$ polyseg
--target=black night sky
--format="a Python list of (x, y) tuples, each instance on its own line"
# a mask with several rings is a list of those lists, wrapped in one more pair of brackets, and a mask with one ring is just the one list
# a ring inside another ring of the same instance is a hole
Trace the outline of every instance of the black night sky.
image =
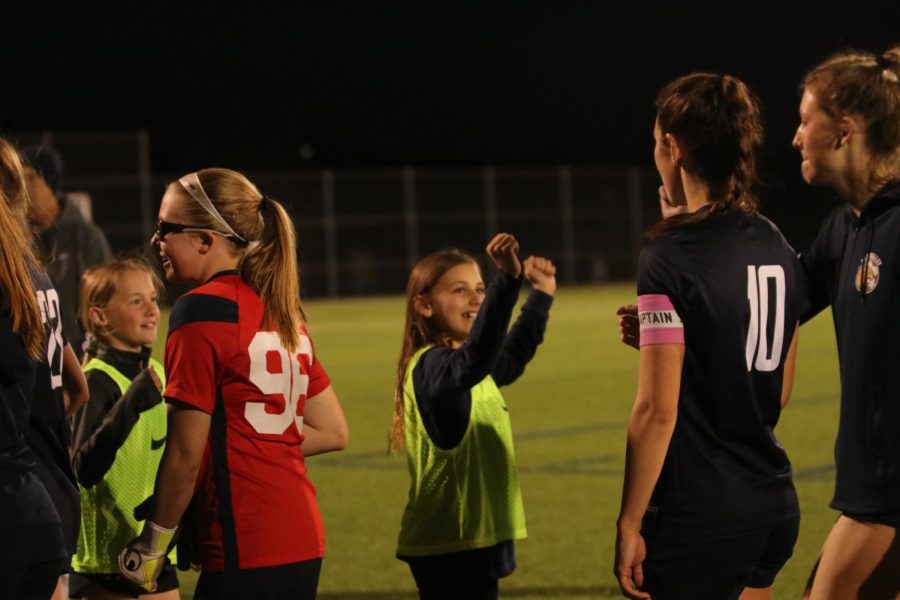
[(78, 2), (65, 6), (34, 4), (4, 11), (5, 84), (0, 105), (0, 131), (148, 129), (151, 135), (153, 171), (176, 172), (216, 165), (245, 169), (446, 165), (650, 164), (654, 92), (675, 76), (695, 70), (727, 71), (749, 82), (764, 102), (768, 139), (762, 163), (772, 199), (795, 196), (801, 204), (816, 194), (801, 190), (797, 157), (790, 147), (799, 96), (796, 88), (805, 70), (834, 51), (850, 47), (878, 50), (900, 41), (900, 3), (724, 2), (556, 2), (323, 2), (206, 4), (121, 3), (102, 10)]

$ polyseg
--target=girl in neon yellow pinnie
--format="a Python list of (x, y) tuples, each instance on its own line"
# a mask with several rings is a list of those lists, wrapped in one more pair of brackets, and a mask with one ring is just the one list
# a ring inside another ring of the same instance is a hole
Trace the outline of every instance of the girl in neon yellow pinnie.
[[(554, 265), (545, 258), (532, 257), (521, 263), (517, 255), (519, 245), (514, 236), (501, 232), (487, 245), (487, 252), (499, 270), (495, 280), (486, 289), (476, 260), (457, 250), (444, 250), (425, 257), (415, 266), (409, 280), (403, 345), (397, 373), (394, 416), (388, 444), (391, 454), (405, 445), (411, 481), (408, 502), (402, 520), (397, 557), (409, 564), (421, 598), (497, 598), (499, 580), (515, 570), (514, 540), (526, 537), (525, 517), (514, 455), (509, 410), (498, 388), (516, 381), (542, 341), (556, 285)], [(534, 288), (513, 328), (507, 332), (523, 279), (527, 279)]]
[[(84, 370), (90, 391), (90, 401), (75, 419), (73, 463), (81, 490), (82, 506), (81, 526), (70, 586), (70, 596), (91, 599), (134, 598), (141, 591), (119, 574), (117, 555), (120, 549), (141, 531), (142, 523), (135, 518), (134, 509), (153, 494), (156, 475), (167, 437), (167, 410), (161, 394), (164, 377), (162, 365), (150, 356), (150, 346), (155, 342), (160, 315), (158, 298), (161, 282), (149, 265), (133, 258), (111, 262), (91, 269), (83, 277), (80, 296), (81, 317), (85, 330), (93, 340), (85, 356)], [(155, 594), (142, 593), (139, 597), (157, 600), (178, 600), (178, 579), (173, 566), (167, 565), (159, 576)]]

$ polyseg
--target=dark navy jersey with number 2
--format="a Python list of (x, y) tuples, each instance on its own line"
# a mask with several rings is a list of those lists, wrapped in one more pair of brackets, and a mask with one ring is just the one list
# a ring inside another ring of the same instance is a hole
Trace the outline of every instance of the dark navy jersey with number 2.
[(641, 345), (684, 343), (685, 353), (675, 430), (650, 505), (661, 526), (676, 536), (693, 540), (725, 537), (768, 527), (798, 514), (797, 498), (792, 483), (790, 462), (773, 432), (780, 414), (784, 363), (803, 304), (803, 286), (798, 258), (776, 227), (758, 213), (749, 215), (715, 214), (694, 223), (673, 227), (649, 242), (640, 257), (637, 286)]

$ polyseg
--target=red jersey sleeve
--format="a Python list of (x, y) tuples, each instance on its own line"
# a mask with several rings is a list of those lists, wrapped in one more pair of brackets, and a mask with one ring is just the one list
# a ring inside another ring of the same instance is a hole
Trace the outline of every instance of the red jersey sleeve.
[(165, 371), (168, 376), (164, 396), (185, 403), (212, 414), (221, 380), (222, 368), (233, 349), (237, 328), (237, 307), (234, 302), (224, 298), (200, 294), (188, 294), (177, 301), (172, 311), (165, 352)]
[[(330, 380), (319, 358), (316, 354), (314, 346), (310, 339), (310, 346), (313, 350), (307, 374), (309, 378), (306, 397), (310, 398), (314, 397), (326, 389), (330, 384)], [(308, 335), (304, 329), (303, 335)]]

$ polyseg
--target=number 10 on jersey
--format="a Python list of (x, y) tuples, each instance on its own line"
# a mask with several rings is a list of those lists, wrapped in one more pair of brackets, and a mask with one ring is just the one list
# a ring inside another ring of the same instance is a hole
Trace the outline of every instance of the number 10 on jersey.
[[(764, 265), (760, 266), (748, 265), (747, 270), (747, 296), (749, 303), (750, 315), (746, 346), (746, 362), (748, 371), (755, 369), (762, 372), (774, 371), (780, 364), (784, 337), (785, 303), (785, 274), (781, 265)], [(772, 339), (769, 341), (770, 299), (770, 286), (774, 286), (774, 326), (772, 330)]]

